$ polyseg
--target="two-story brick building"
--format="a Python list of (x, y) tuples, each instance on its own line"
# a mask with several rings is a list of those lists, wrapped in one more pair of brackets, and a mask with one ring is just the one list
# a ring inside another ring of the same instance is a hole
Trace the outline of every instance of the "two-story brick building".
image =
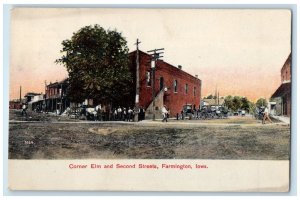
[(274, 100), (276, 103), (275, 108), (276, 106), (275, 111), (276, 115), (282, 115), (290, 117), (291, 113), (291, 53), (286, 60), (281, 70), (281, 84), (271, 97), (273, 102)]
[[(150, 116), (154, 109), (154, 112), (159, 113), (163, 105), (165, 104), (170, 111), (170, 116), (176, 116), (177, 113), (181, 114), (180, 113), (183, 108), (183, 106), (188, 104), (195, 108), (199, 108), (200, 104), (201, 94), (201, 81), (196, 74), (196, 76), (191, 75), (183, 70), (181, 66), (176, 67), (168, 63), (157, 59), (154, 72), (154, 82), (152, 82), (152, 75), (153, 71), (151, 67), (151, 55), (148, 54), (142, 51), (139, 51), (139, 106), (146, 110), (146, 118), (148, 113)], [(137, 51), (134, 51), (129, 54), (130, 62), (130, 67), (132, 72), (136, 77), (136, 57)], [(153, 109), (152, 95), (153, 85), (154, 83), (154, 87), (155, 105)]]
[(63, 112), (66, 108), (70, 106), (70, 101), (69, 101), (66, 93), (68, 85), (68, 79), (65, 79), (61, 81), (57, 81), (53, 83), (51, 83), (45, 86), (45, 107), (46, 111), (53, 112), (59, 110), (59, 112)]

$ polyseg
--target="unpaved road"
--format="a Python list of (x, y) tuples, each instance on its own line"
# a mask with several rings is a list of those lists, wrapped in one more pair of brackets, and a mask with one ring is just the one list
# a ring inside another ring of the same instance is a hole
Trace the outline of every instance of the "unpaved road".
[(182, 122), (178, 123), (173, 122), (168, 124), (158, 123), (90, 123), (49, 122), (29, 122), (24, 123), (16, 122), (10, 122), (9, 127), (9, 158), (12, 159), (116, 159), (230, 159), (287, 160), (290, 156), (290, 127), (285, 125), (278, 124), (266, 125), (262, 125), (257, 122), (248, 124), (243, 122), (239, 125), (228, 123), (228, 125), (198, 123), (193, 121), (194, 125)]

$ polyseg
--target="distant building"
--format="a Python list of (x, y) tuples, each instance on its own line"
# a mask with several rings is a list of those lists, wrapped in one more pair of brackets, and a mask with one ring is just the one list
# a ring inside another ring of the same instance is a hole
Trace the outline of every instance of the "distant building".
[[(176, 67), (159, 59), (156, 63), (155, 72), (154, 71), (155, 76), (154, 85), (155, 106), (153, 109), (152, 92), (152, 81), (151, 56), (145, 52), (139, 51), (139, 83), (140, 87), (139, 92), (139, 105), (146, 110), (146, 117), (150, 118), (152, 113), (159, 114), (159, 118), (161, 115), (161, 109), (164, 104), (170, 111), (170, 116), (174, 116), (178, 113), (180, 114), (182, 109), (184, 105), (192, 105), (193, 108), (199, 108), (200, 104), (201, 94), (201, 80), (196, 76), (191, 75), (183, 70), (181, 66)], [(131, 71), (136, 75), (135, 71), (136, 67), (136, 57), (137, 51), (134, 51), (129, 54)]]
[(271, 97), (271, 101), (277, 103), (271, 107), (275, 111), (273, 111), (275, 115), (281, 115), (290, 117), (291, 113), (291, 54), (290, 54), (284, 64), (281, 70), (281, 84)]
[(31, 96), (31, 101), (27, 102), (28, 109), (34, 111), (34, 110), (39, 111), (42, 109), (44, 102), (45, 95), (43, 94), (37, 94), (33, 96)]
[(9, 103), (9, 109), (21, 109), (22, 108), (22, 104), (25, 103), (25, 99), (22, 99), (20, 103), (20, 99), (12, 99), (14, 100), (10, 100)]
[(215, 98), (211, 99), (206, 98), (202, 99), (202, 105), (205, 106), (223, 106), (225, 102), (225, 99), (223, 98), (218, 98), (220, 99)]
[(35, 96), (41, 95), (41, 93), (29, 92), (27, 93), (26, 93), (24, 97), (25, 99), (25, 103), (27, 104), (33, 100)]
[(61, 81), (57, 81), (53, 83), (50, 82), (50, 84), (46, 85), (45, 92), (45, 110), (49, 112), (54, 112), (58, 110), (60, 111), (58, 112), (63, 112), (66, 108), (70, 106), (70, 102), (68, 98), (67, 97), (66, 93), (68, 85), (68, 79), (65, 79)]

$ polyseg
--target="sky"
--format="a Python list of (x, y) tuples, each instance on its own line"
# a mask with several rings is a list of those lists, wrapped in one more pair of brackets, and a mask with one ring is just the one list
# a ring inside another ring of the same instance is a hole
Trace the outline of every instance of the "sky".
[(183, 70), (193, 75), (197, 74), (202, 81), (202, 97), (215, 93), (216, 87), (219, 92), (220, 96), (233, 95), (245, 96), (254, 101), (260, 98), (269, 98), (280, 85), (280, 70), (291, 51), (291, 14), (289, 10), (279, 9), (258, 10), (252, 9), (169, 9), (119, 9), (87, 8), (83, 9), (77, 8), (13, 8), (11, 12), (10, 49), (10, 99), (19, 98), (19, 89), (22, 85), (22, 97), (27, 92), (45, 92), (45, 83), (59, 81), (68, 76), (66, 69), (62, 65), (56, 64), (55, 60), (61, 57), (62, 41), (71, 38), (72, 34), (84, 26), (98, 24), (106, 29), (115, 29), (123, 34), (128, 43), (129, 50), (132, 51), (136, 48), (134, 44), (137, 38), (142, 42), (139, 47), (144, 52), (157, 48), (164, 48), (164, 61), (176, 66), (181, 64)]

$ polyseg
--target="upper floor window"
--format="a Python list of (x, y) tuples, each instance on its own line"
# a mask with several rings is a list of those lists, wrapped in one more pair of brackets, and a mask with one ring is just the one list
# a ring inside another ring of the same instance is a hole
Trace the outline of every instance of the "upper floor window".
[(148, 70), (146, 73), (146, 86), (151, 86), (151, 74)]
[(174, 80), (174, 92), (177, 92), (178, 84), (177, 80)]
[(188, 94), (188, 84), (185, 84), (185, 93)]
[(196, 87), (194, 87), (193, 92), (194, 96), (196, 96)]

